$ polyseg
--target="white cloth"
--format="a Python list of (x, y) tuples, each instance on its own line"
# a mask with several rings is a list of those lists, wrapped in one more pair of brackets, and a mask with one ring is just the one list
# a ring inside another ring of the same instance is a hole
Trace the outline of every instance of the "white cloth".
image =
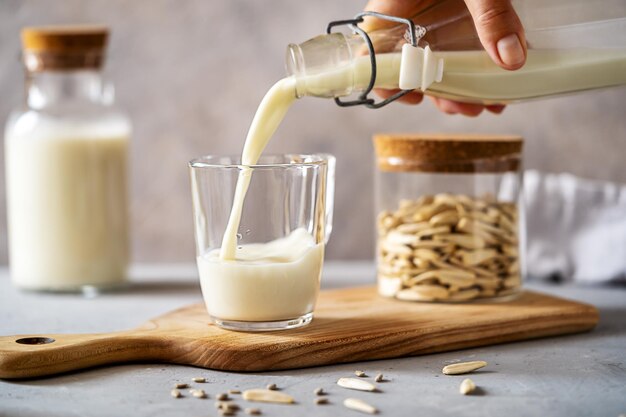
[(526, 265), (529, 277), (545, 279), (557, 277), (566, 280), (591, 283), (626, 281), (626, 185), (581, 179), (569, 174), (549, 174), (536, 171), (526, 171), (524, 177), (524, 197), (526, 209), (527, 237)]

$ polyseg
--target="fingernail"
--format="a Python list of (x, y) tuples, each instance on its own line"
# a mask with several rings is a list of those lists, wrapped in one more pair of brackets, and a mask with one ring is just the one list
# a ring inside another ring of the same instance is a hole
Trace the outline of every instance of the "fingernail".
[(501, 59), (505, 64), (511, 66), (515, 66), (520, 64), (525, 60), (524, 50), (518, 37), (516, 34), (511, 34), (497, 41), (497, 49)]

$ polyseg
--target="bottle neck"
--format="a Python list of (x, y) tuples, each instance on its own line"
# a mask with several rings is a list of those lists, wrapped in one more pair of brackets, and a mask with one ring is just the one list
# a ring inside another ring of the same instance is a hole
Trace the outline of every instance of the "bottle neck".
[(75, 69), (77, 70), (26, 72), (26, 103), (29, 108), (42, 109), (56, 106), (75, 105), (97, 105), (108, 104), (109, 98), (99, 70), (91, 69)]

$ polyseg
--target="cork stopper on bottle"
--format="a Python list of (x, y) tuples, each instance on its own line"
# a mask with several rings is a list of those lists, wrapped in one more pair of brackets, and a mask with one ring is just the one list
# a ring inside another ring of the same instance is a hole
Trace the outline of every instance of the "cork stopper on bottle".
[(520, 165), (523, 140), (520, 136), (506, 135), (447, 134), (378, 134), (373, 137), (375, 147), (377, 166), (381, 171), (402, 172), (428, 172), (451, 173), (496, 172), (517, 171)]
[(104, 55), (109, 33), (108, 28), (103, 26), (45, 26), (43, 27), (27, 27), (22, 29), (21, 34), (25, 66), (30, 71), (80, 69), (96, 69), (102, 66)]

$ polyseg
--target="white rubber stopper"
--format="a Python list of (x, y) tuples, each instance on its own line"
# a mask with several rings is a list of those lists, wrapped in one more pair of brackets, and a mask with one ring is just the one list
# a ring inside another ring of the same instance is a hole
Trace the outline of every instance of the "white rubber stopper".
[(440, 83), (443, 79), (444, 61), (441, 57), (438, 61), (437, 66), (437, 71), (435, 81), (439, 83), (439, 81)]
[(400, 65), (399, 88), (403, 90), (411, 90), (419, 88), (423, 85), (422, 78), (422, 61), (423, 51), (420, 47), (415, 47), (408, 43), (403, 45)]
[(424, 66), (422, 75), (421, 86), (421, 90), (424, 91), (435, 81), (436, 73), (436, 65), (437, 64), (433, 65), (434, 57), (432, 51), (428, 45), (424, 51)]

